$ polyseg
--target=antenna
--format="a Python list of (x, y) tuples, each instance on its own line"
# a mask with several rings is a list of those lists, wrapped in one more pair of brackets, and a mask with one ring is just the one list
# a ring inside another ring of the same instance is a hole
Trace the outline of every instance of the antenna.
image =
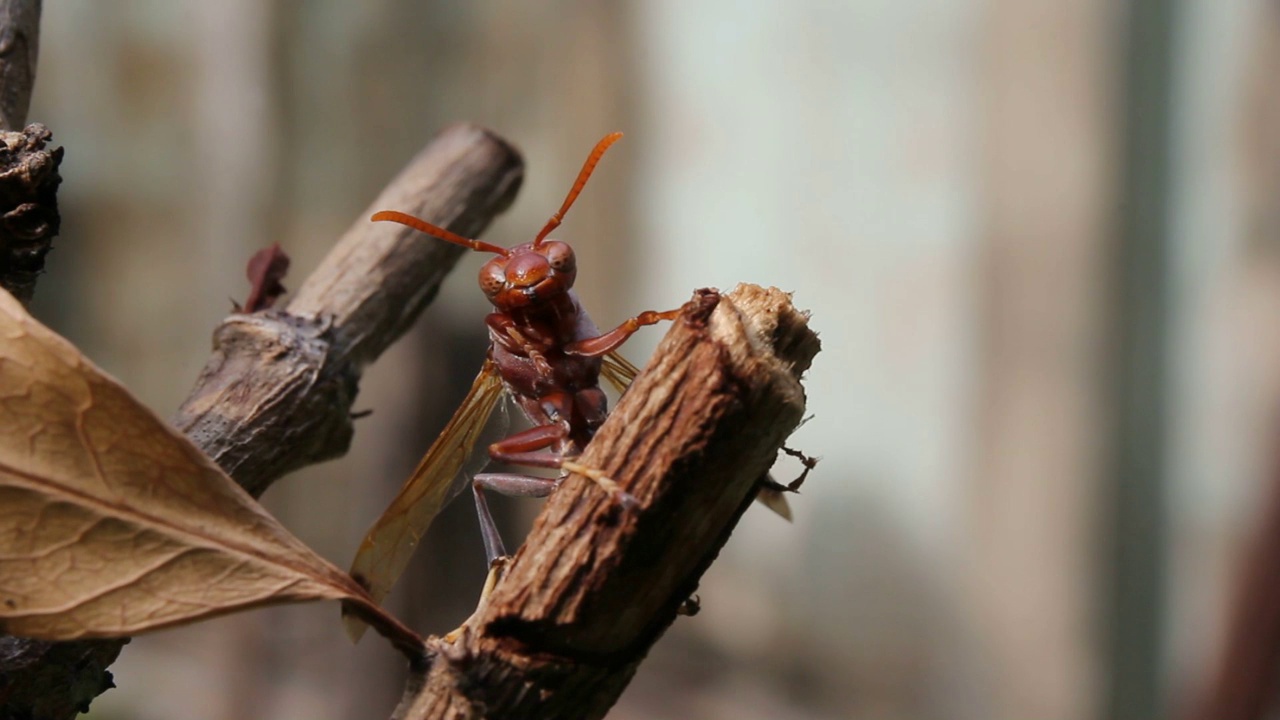
[(544, 239), (556, 228), (560, 225), (565, 215), (583, 189), (589, 178), (602, 157), (609, 147), (624, 135), (620, 132), (614, 132), (601, 139), (591, 152), (579, 173), (577, 178), (561, 207), (551, 218), (538, 234), (533, 243), (534, 247), (539, 246)]
[(382, 221), (395, 222), (412, 228), (442, 240), (478, 251), (494, 253), (504, 257), (509, 256), (509, 251), (505, 248), (473, 239), (466, 238), (410, 215), (397, 211), (384, 210), (374, 213), (370, 219), (375, 222)]

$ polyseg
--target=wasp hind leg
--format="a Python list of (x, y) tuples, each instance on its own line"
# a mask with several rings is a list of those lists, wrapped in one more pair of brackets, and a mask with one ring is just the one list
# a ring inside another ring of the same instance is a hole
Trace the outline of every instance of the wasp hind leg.
[[(560, 483), (558, 479), (503, 473), (481, 473), (472, 478), (472, 488), (488, 564), (488, 573), (473, 618), (483, 610), (494, 587), (503, 574), (510, 559), (506, 552), (504, 544), (488, 507), (484, 491), (489, 490), (512, 496), (544, 497), (552, 493)], [(469, 618), (463, 625), (446, 635), (445, 641), (451, 643), (456, 642), (471, 623)]]
[[(627, 507), (634, 507), (636, 503), (634, 497), (627, 493), (602, 470), (592, 468), (554, 453), (540, 452), (552, 446), (567, 435), (567, 430), (562, 425), (551, 424), (534, 427), (489, 446), (489, 454), (494, 461), (510, 464), (561, 470), (582, 475), (590, 479), (607, 492), (617, 498)], [(518, 489), (511, 494), (495, 486), (494, 489), (505, 494), (528, 495), (524, 490)], [(539, 479), (518, 475), (507, 475), (511, 478)], [(514, 487), (521, 487), (517, 482)]]
[[(636, 501), (604, 473), (544, 451), (564, 438), (567, 433), (562, 425), (550, 424), (528, 429), (491, 445), (488, 453), (493, 460), (501, 463), (570, 471), (584, 475), (621, 500), (624, 505), (633, 506)], [(484, 492), (490, 490), (509, 496), (526, 497), (545, 497), (551, 494), (562, 481), (558, 478), (546, 478), (514, 473), (483, 473), (475, 476), (472, 485), (488, 561), (492, 563), (506, 554), (505, 548), (489, 510)]]
[(474, 476), (472, 486), (488, 563), (492, 565), (507, 554), (501, 537), (487, 505), (484, 490), (491, 490), (508, 496), (529, 497), (545, 497), (551, 494), (560, 482), (556, 479), (505, 473), (485, 473)]
[[(473, 477), (472, 486), (488, 563), (492, 565), (507, 555), (505, 547), (487, 504), (484, 492), (488, 490), (509, 496), (539, 498), (548, 496), (559, 487), (562, 478), (548, 478), (510, 473), (483, 473)], [(557, 467), (566, 471), (583, 475), (617, 498), (624, 507), (631, 508), (637, 505), (635, 498), (621, 489), (615, 481), (605, 475), (602, 471), (551, 455), (542, 455), (547, 461), (546, 467)]]

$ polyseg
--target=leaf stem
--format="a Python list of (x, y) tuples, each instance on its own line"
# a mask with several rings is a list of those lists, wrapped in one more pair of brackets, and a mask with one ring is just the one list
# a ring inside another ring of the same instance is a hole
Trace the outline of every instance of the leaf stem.
[(424, 663), (429, 654), (425, 639), (415, 631), (404, 624), (370, 599), (355, 597), (342, 601), (344, 611), (361, 619), (387, 640), (410, 661), (412, 666), (419, 667)]

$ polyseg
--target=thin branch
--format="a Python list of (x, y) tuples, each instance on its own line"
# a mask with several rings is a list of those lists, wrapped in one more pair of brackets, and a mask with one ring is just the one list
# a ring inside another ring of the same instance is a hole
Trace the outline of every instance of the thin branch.
[(36, 74), (41, 0), (0, 0), (0, 285), (25, 305), (30, 302), (39, 273), (43, 271), (44, 259), (59, 228), (56, 190), (60, 182), (58, 171), (63, 152), (61, 148), (49, 150), (44, 147), (52, 134), (38, 123), (24, 129)]
[(0, 0), (0, 130), (17, 131), (25, 126), (36, 74), (39, 40), (39, 27), (42, 4), (41, 0)]
[(374, 210), (393, 208), (413, 213), (465, 235), (479, 235), (493, 216), (509, 207), (522, 180), (523, 164), (518, 152), (496, 136), (475, 126), (457, 125), (440, 134), (361, 215), (283, 310), (230, 316), (214, 331), (214, 352), (173, 422), (255, 497), (286, 472), (345, 454), (353, 432), (350, 412), (361, 370), (401, 335), (436, 294), (440, 284), (465, 249), (441, 242), (432, 242), (404, 226), (367, 221)]
[[(444, 131), (423, 150), (356, 221), (284, 310), (227, 317), (214, 332), (214, 352), (174, 423), (255, 496), (288, 471), (345, 453), (352, 434), (350, 411), (361, 371), (406, 330), (431, 299), (463, 250), (444, 243), (426, 242), (397, 226), (367, 222), (372, 210), (392, 207), (414, 213), (462, 234), (477, 235), (513, 201), (523, 175), (523, 162), (518, 152), (498, 136), (474, 126), (458, 125)], [(0, 720), (69, 720), (112, 683), (107, 668), (127, 640), (50, 643), (0, 635)]]
[(581, 464), (603, 470), (639, 501), (636, 509), (628, 509), (590, 480), (571, 476), (547, 503), (529, 537), (480, 609), (452, 638), (428, 641), (434, 655), (428, 667), (415, 673), (395, 717), (402, 720), (434, 720), (444, 718), (600, 718), (613, 705), (651, 646), (672, 622), (755, 495), (757, 484), (804, 413), (805, 398), (800, 379), (820, 345), (784, 292), (743, 285), (723, 298), (713, 291), (699, 291), (662, 342), (651, 361), (586, 450)]

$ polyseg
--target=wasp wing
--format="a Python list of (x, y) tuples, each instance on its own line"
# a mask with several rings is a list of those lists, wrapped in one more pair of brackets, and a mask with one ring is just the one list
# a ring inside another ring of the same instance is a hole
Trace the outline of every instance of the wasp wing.
[[(366, 588), (375, 601), (381, 602), (403, 572), (417, 545), (444, 504), (454, 496), (455, 479), (469, 457), (504, 389), (496, 367), (490, 359), (486, 361), (465, 399), (387, 509), (367, 533), (356, 554), (350, 573), (354, 579)], [(352, 640), (357, 642), (367, 627), (363, 622), (352, 616), (346, 616), (343, 621)]]
[(794, 519), (786, 494), (788, 487), (774, 481), (771, 474), (767, 473), (762, 479), (757, 482), (759, 487), (755, 500), (790, 523)]
[[(620, 394), (624, 393), (639, 373), (638, 368), (616, 352), (611, 352), (604, 356), (601, 368), (601, 377), (605, 378), (615, 389)], [(785, 494), (789, 489), (773, 480), (771, 475), (766, 474), (759, 483), (759, 490), (756, 497), (758, 502), (788, 521), (792, 520), (791, 510)]]
[(639, 369), (615, 351), (609, 353), (604, 356), (601, 368), (601, 374), (620, 395), (624, 393), (639, 373)]

